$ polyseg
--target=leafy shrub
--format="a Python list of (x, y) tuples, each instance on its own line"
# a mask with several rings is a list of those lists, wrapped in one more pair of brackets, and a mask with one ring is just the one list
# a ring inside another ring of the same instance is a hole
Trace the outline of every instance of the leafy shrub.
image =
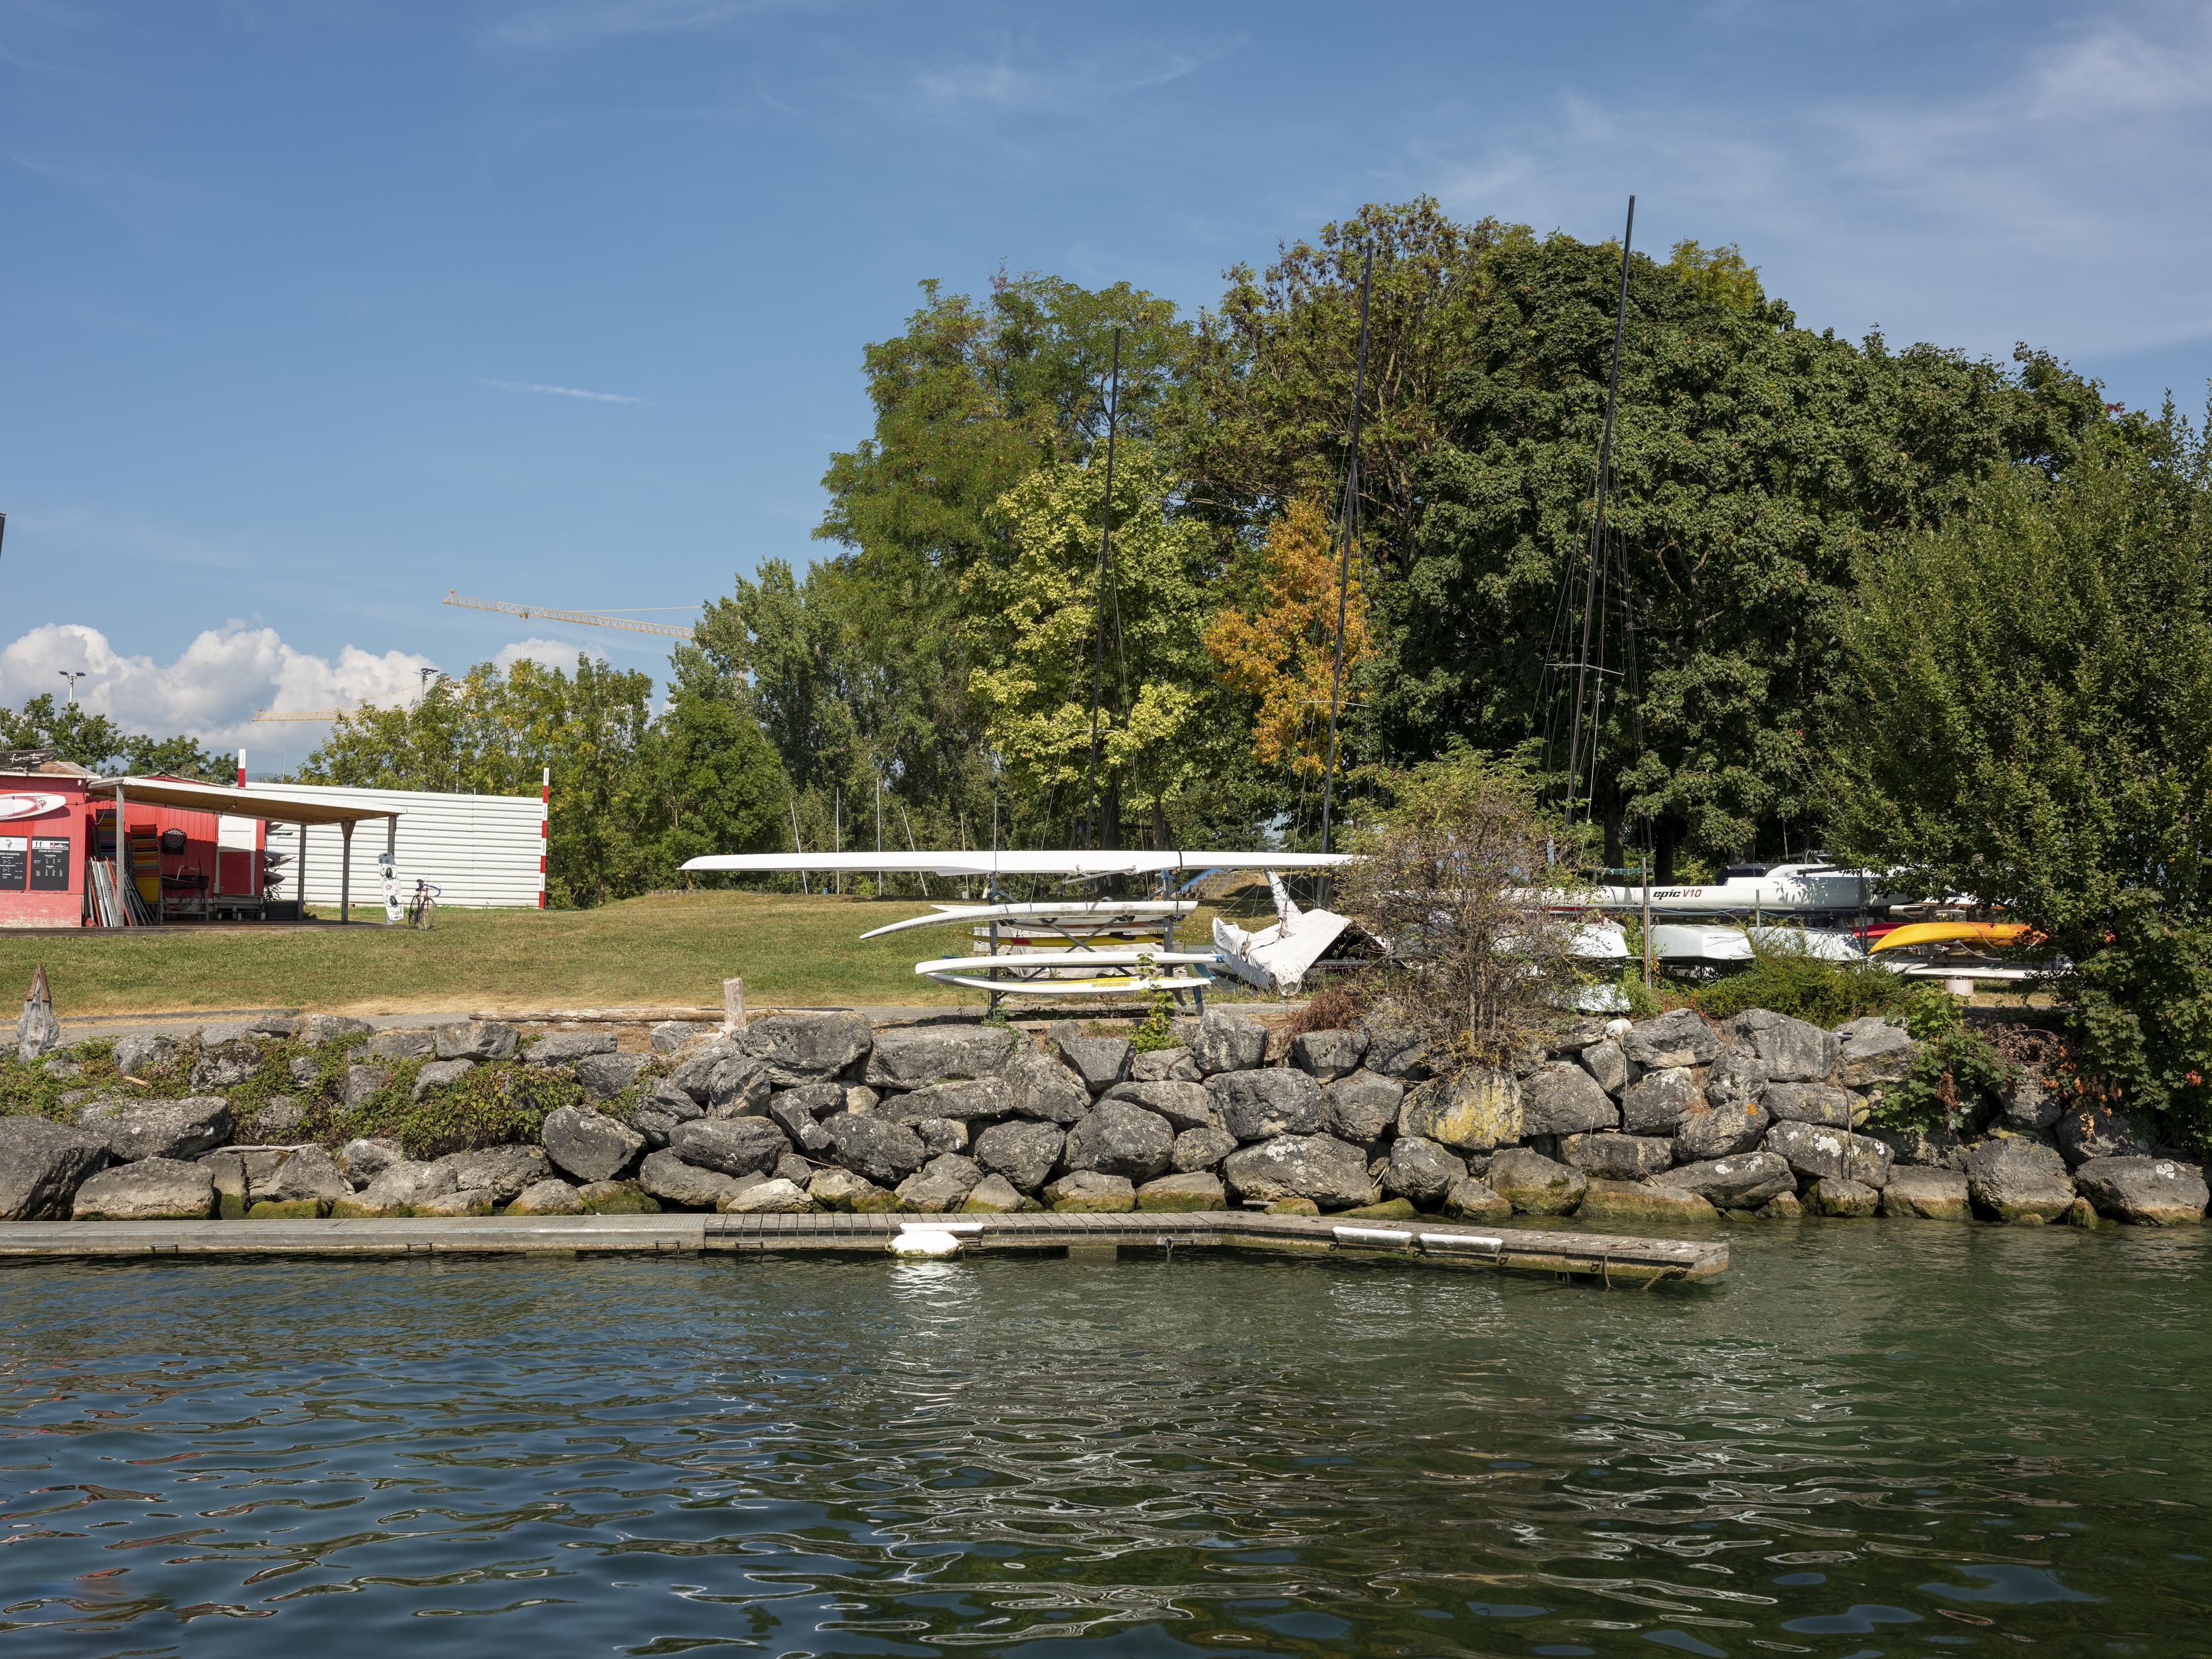
[(1151, 994), (1146, 1017), (1129, 1034), (1129, 1041), (1134, 1052), (1152, 1052), (1178, 1046), (1180, 1041), (1171, 1028), (1176, 1006), (1173, 994), (1163, 988), (1156, 990)]
[(1304, 1006), (1291, 1015), (1285, 1026), (1286, 1035), (1293, 1036), (1312, 1031), (1346, 1030), (1357, 1024), (1365, 1012), (1366, 1001), (1352, 986), (1336, 981), (1325, 986), (1308, 1000)]
[(1723, 1019), (1753, 1008), (1763, 1008), (1829, 1029), (1861, 1017), (1893, 1015), (1911, 995), (1907, 982), (1888, 969), (1867, 962), (1837, 963), (1787, 949), (1762, 948), (1751, 966), (1692, 993), (1690, 1003), (1709, 1017)]
[(1986, 1036), (1967, 1026), (1960, 1000), (1936, 987), (1921, 985), (1908, 992), (1898, 1012), (1906, 1030), (1922, 1045), (1905, 1082), (1886, 1087), (1872, 1117), (1876, 1123), (1899, 1127), (1961, 1129), (1978, 1125), (2014, 1071)]

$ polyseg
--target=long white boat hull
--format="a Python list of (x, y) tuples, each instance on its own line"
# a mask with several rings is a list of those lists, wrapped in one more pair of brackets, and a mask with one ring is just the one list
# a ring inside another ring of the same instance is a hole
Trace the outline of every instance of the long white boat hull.
[(949, 924), (1029, 923), (1048, 928), (1058, 923), (1072, 931), (1121, 927), (1152, 927), (1188, 915), (1198, 907), (1196, 900), (1121, 901), (1074, 901), (939, 906), (933, 914), (909, 918), (871, 930), (859, 937), (866, 940), (906, 931)]
[[(1028, 951), (1020, 954), (939, 958), (915, 964), (915, 973), (941, 983), (989, 992), (1055, 996), (1146, 994), (1158, 990), (1202, 989), (1212, 982), (1206, 970), (1216, 960), (1211, 952), (1159, 952), (1129, 951)], [(1079, 978), (1053, 976), (1065, 970), (1091, 970)]]
[(782, 873), (823, 872), (906, 873), (989, 877), (1026, 875), (1097, 878), (1111, 876), (1193, 875), (1216, 871), (1306, 871), (1332, 868), (1349, 861), (1349, 854), (1277, 852), (945, 850), (909, 853), (873, 852), (708, 855), (690, 860), (681, 867), (695, 872)]
[[(1900, 896), (1883, 890), (1887, 878), (1880, 872), (1782, 865), (1760, 878), (1742, 877), (1712, 884), (1654, 885), (1648, 892), (1648, 908), (1659, 915), (1736, 915), (1839, 913), (1862, 909), (1885, 910)], [(1638, 911), (1647, 904), (1647, 890), (1640, 885), (1617, 885), (1526, 896), (1559, 909), (1599, 909), (1625, 913)]]

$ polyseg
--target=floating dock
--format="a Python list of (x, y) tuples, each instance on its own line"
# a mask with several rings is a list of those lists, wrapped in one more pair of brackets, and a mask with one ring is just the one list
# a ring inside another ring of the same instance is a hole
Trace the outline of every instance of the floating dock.
[(890, 1213), (706, 1214), (125, 1222), (76, 1221), (0, 1223), (0, 1261), (110, 1261), (205, 1257), (339, 1257), (544, 1254), (651, 1255), (795, 1253), (890, 1254), (922, 1232), (965, 1255), (1050, 1253), (1085, 1256), (1216, 1248), (1313, 1257), (1338, 1256), (1554, 1276), (1613, 1285), (1711, 1279), (1727, 1270), (1729, 1248), (1724, 1240), (1663, 1240), (1509, 1226), (1489, 1228), (1419, 1219), (1405, 1222), (1234, 1212), (1077, 1213), (1052, 1212), (990, 1215)]

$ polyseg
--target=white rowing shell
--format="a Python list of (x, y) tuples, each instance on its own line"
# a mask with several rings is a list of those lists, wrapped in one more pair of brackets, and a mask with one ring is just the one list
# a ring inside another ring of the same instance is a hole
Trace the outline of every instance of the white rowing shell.
[(1091, 995), (1208, 988), (1213, 982), (1211, 976), (1156, 975), (1146, 977), (1128, 976), (1086, 980), (1042, 980), (992, 979), (978, 975), (922, 970), (927, 976), (940, 983), (984, 991), (1045, 996)]
[(1048, 922), (1062, 921), (1093, 927), (1114, 923), (1137, 923), (1187, 915), (1197, 907), (1194, 900), (1159, 901), (1064, 901), (939, 907), (933, 914), (914, 917), (876, 928), (860, 936), (864, 939), (946, 923), (988, 923), (994, 921)]

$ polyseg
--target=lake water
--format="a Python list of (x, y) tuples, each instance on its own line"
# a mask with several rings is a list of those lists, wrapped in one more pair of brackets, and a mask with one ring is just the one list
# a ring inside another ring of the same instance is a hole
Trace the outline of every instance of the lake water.
[(1385, 1265), (1291, 1263), (1191, 1253), (1171, 1261), (536, 1261), (0, 1267), (0, 1651), (36, 1655), (611, 1654), (1300, 1655), (2212, 1654), (2212, 1243), (2204, 1233), (1832, 1223), (1734, 1229), (1735, 1268), (1719, 1285), (1638, 1293)]

